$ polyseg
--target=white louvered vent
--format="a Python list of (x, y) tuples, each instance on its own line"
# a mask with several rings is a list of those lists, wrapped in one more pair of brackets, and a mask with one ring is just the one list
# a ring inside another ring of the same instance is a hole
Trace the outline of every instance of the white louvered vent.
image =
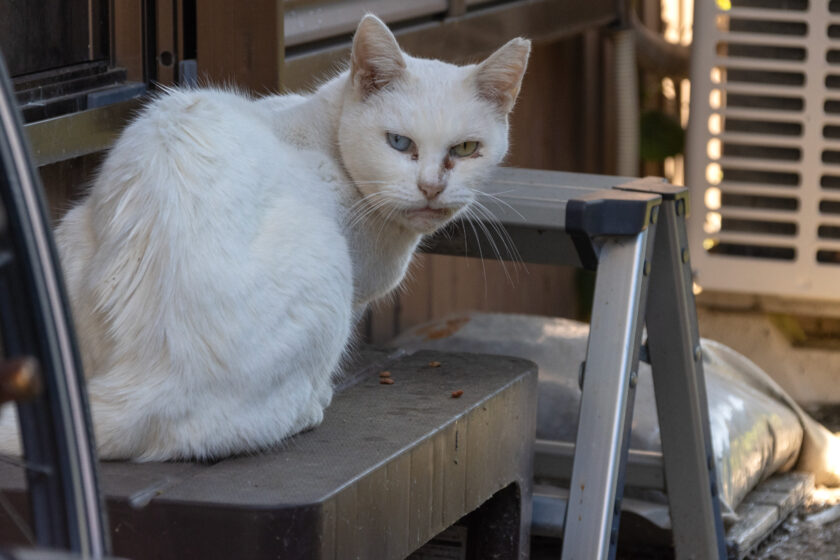
[(731, 9), (725, 0), (696, 0), (692, 73), (691, 124), (689, 128), (686, 183), (692, 188), (693, 207), (690, 228), (693, 260), (701, 287), (717, 290), (840, 300), (840, 0), (731, 0)]

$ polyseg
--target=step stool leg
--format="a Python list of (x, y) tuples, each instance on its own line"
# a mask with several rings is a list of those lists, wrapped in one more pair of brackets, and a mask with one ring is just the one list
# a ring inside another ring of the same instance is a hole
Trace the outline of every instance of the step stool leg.
[(617, 524), (623, 487), (623, 472), (626, 461), (643, 317), (646, 302), (647, 282), (655, 227), (651, 226), (635, 236), (608, 237), (601, 246), (596, 282), (570, 491), (565, 524), (562, 556), (563, 560), (590, 560), (614, 557), (617, 538)]
[(687, 200), (682, 196), (663, 198), (655, 244), (650, 289), (655, 296), (648, 299), (646, 317), (648, 341), (658, 415), (676, 556), (678, 560), (693, 558), (725, 558), (726, 554), (711, 436), (695, 304), (692, 289), (692, 277), (685, 226)]

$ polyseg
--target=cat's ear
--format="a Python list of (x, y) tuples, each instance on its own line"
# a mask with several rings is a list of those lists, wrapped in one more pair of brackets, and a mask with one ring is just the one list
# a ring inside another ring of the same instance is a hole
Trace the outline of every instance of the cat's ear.
[(361, 99), (381, 89), (399, 77), (406, 68), (405, 60), (393, 34), (381, 20), (372, 14), (367, 14), (360, 22), (354, 37), (351, 54), (351, 67), (350, 74), (352, 82)]
[(479, 95), (483, 98), (497, 105), (505, 115), (512, 109), (518, 95), (523, 77), (526, 69), (531, 46), (531, 41), (521, 38), (516, 38), (511, 40), (478, 65), (475, 71), (475, 80)]

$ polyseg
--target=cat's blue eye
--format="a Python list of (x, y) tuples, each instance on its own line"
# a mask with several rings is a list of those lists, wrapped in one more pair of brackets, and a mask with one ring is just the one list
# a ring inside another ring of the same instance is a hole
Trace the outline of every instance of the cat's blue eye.
[(412, 146), (413, 142), (410, 138), (400, 135), (388, 132), (386, 135), (387, 140), (390, 146), (396, 150), (402, 152), (406, 151)]

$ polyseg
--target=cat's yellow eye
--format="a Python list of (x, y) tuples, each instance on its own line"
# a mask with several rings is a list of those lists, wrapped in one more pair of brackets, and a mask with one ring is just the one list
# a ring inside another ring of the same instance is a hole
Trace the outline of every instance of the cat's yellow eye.
[(479, 143), (476, 141), (466, 141), (451, 147), (450, 152), (451, 155), (457, 157), (467, 157), (473, 155), (479, 147)]

